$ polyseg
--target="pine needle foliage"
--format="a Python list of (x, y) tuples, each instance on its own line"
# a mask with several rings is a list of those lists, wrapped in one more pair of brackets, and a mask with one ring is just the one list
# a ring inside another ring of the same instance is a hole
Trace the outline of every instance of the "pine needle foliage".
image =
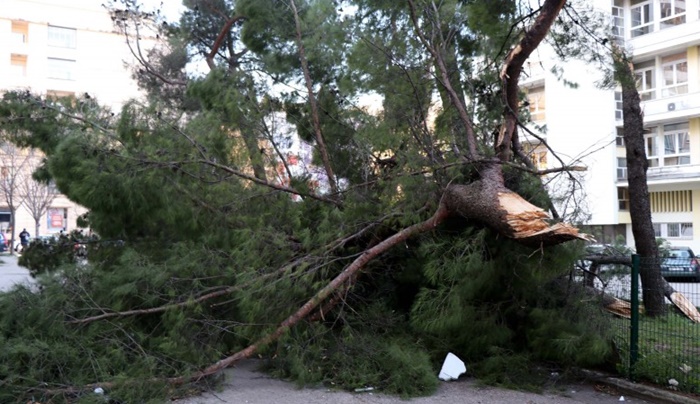
[[(172, 46), (157, 70), (188, 82), (160, 89), (137, 72), (149, 93), (148, 103), (130, 102), (117, 114), (84, 97), (53, 101), (27, 93), (4, 93), (0, 108), (3, 139), (45, 153), (41, 177), (54, 180), (61, 193), (89, 210), (84, 222), (100, 239), (88, 248), (87, 263), (58, 259), (37, 264), (37, 284), (0, 293), (0, 401), (95, 402), (81, 387), (95, 383), (109, 383), (109, 397), (122, 402), (163, 401), (175, 394), (165, 379), (194, 373), (266, 336), (365, 252), (401, 230), (429, 219), (449, 184), (468, 184), (478, 178), (477, 166), (461, 158), (466, 129), (441, 78), (435, 78), (436, 62), (415, 31), (422, 29), (444, 57), (456, 94), (466, 94), (482, 158), (492, 156), (492, 139), (503, 112), (498, 65), (528, 18), (513, 0), (415, 2), (415, 27), (407, 2), (356, 0), (356, 16), (344, 16), (333, 0), (295, 0), (296, 16), (289, 2), (248, 0), (206, 2), (191, 0), (180, 23), (165, 30)], [(513, 384), (539, 360), (561, 366), (603, 363), (609, 347), (599, 311), (570, 292), (566, 279), (578, 252), (575, 244), (533, 251), (475, 223), (454, 217), (436, 229), (405, 241), (372, 260), (281, 339), (258, 349), (275, 373), (303, 384), (322, 383), (344, 389), (370, 387), (405, 397), (429, 394), (437, 387), (437, 373), (446, 352), (453, 352), (466, 361), (472, 374), (494, 383)], [(505, 185), (536, 205), (547, 208), (550, 202), (539, 178), (508, 167), (504, 164)], [(206, 56), (221, 32), (222, 45), (208, 63), (214, 66), (205, 77), (189, 77), (183, 70), (189, 49)], [(325, 156), (337, 175), (340, 192), (329, 196), (323, 187), (329, 172), (317, 168)], [(381, 96), (382, 112), (370, 113), (356, 104), (362, 92)], [(299, 161), (290, 144), (302, 141), (314, 154), (310, 161)], [(303, 72), (301, 47), (310, 68)], [(328, 145), (322, 151), (319, 132)]]
[(422, 267), (426, 281), (417, 296), (411, 311), (411, 326), (425, 334), (426, 341), (438, 352), (449, 349), (476, 365), (473, 373), (486, 377), (497, 369), (508, 372), (509, 366), (494, 366), (497, 356), (502, 356), (501, 361), (513, 360), (513, 368), (518, 368), (517, 362), (545, 361), (564, 366), (592, 366), (601, 363), (610, 353), (609, 334), (604, 315), (599, 308), (582, 302), (583, 298), (568, 290), (565, 276), (570, 270), (570, 262), (578, 254), (576, 246), (558, 246), (544, 253), (526, 248), (509, 240), (499, 239), (487, 229), (470, 228), (450, 237), (441, 237), (439, 241), (422, 243), (421, 247), (431, 259)]

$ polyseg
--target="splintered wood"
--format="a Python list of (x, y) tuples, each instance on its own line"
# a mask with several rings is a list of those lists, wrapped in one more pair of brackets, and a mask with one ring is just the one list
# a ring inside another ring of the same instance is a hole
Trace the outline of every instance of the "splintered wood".
[(671, 293), (670, 299), (690, 320), (696, 323), (700, 323), (700, 314), (694, 304), (687, 299), (684, 295), (678, 292)]
[[(700, 314), (697, 309), (683, 294), (676, 292), (670, 295), (670, 299), (674, 304), (678, 308), (685, 314), (687, 318), (696, 323), (700, 323)], [(626, 318), (630, 318), (631, 314), (631, 303), (617, 298), (612, 298), (614, 300), (604, 306), (605, 310), (613, 314)], [(640, 304), (640, 313), (643, 312), (643, 308)]]
[(551, 225), (548, 222), (551, 218), (544, 210), (528, 202), (514, 192), (499, 192), (498, 197), (500, 208), (506, 212), (505, 218), (508, 225), (513, 231), (512, 237), (516, 239), (526, 239), (530, 238), (539, 239), (554, 238), (591, 240), (589, 235), (578, 232), (578, 229), (566, 223), (558, 223)]
[[(617, 298), (612, 298), (613, 300), (612, 302), (605, 305), (604, 309), (609, 312), (616, 315), (629, 319), (631, 316), (631, 303)], [(640, 305), (640, 312), (642, 311)]]

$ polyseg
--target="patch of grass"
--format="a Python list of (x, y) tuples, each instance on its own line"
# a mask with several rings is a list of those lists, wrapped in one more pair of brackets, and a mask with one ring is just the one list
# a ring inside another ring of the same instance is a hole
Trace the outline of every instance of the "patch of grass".
[[(700, 393), (700, 324), (696, 324), (672, 310), (665, 317), (657, 318), (641, 317), (639, 327), (639, 347), (638, 360), (632, 371), (632, 376), (640, 380), (647, 380), (663, 386), (669, 386), (669, 379), (675, 379), (678, 383), (678, 390), (691, 393)], [(616, 318), (612, 320), (612, 325), (616, 331), (615, 343), (622, 359), (618, 370), (626, 375), (630, 373), (629, 365), (630, 349), (630, 320), (626, 319)]]

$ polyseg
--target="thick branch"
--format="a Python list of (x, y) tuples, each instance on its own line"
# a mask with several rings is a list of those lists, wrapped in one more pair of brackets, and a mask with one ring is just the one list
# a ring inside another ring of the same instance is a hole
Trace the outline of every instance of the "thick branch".
[(246, 348), (228, 357), (221, 360), (192, 376), (173, 378), (168, 381), (174, 384), (180, 384), (200, 379), (216, 373), (243, 359), (250, 357), (260, 348), (280, 338), (287, 330), (306, 317), (328, 297), (340, 288), (360, 271), (367, 263), (396, 245), (403, 242), (412, 236), (432, 230), (449, 216), (448, 210), (441, 204), (433, 216), (425, 221), (404, 229), (367, 250), (347, 267), (337, 276), (294, 313), (286, 319), (271, 333), (263, 337)]
[(551, 217), (542, 209), (530, 203), (514, 192), (505, 187), (499, 162), (492, 162), (480, 170), (481, 179), (467, 185), (450, 185), (445, 193), (444, 202), (451, 213), (485, 224), (504, 236), (512, 238), (524, 244), (536, 247), (556, 244), (574, 239), (590, 240), (590, 236), (579, 232), (576, 228), (566, 223), (551, 224)]
[(498, 156), (502, 161), (508, 161), (511, 156), (511, 147), (514, 135), (516, 137), (518, 103), (519, 79), (523, 64), (544, 38), (567, 0), (546, 0), (532, 26), (527, 30), (517, 46), (510, 51), (501, 70), (500, 77), (503, 84), (503, 91), (506, 107), (504, 114), (504, 123), (500, 130), (499, 135), (494, 146)]
[[(251, 285), (252, 281), (243, 283), (238, 285), (225, 287), (208, 293), (192, 300), (188, 300), (166, 304), (161, 306), (144, 309), (139, 309), (117, 312), (108, 312), (98, 315), (67, 321), (71, 324), (85, 324), (109, 318), (120, 317), (125, 317), (137, 315), (161, 313), (171, 309), (187, 306), (196, 303), (201, 303), (211, 299), (229, 294), (238, 290), (245, 289)], [(338, 238), (327, 244), (320, 246), (314, 251), (287, 264), (273, 272), (258, 277), (255, 281), (259, 281), (264, 278), (276, 276), (285, 272), (305, 262), (309, 262), (312, 257), (316, 257), (319, 251), (324, 251), (329, 254), (336, 250), (342, 248), (348, 243), (356, 239), (365, 235), (370, 231), (388, 219), (397, 216), (397, 214), (388, 214), (380, 218), (371, 222), (362, 228), (352, 234)]]
[[(219, 33), (212, 47), (210, 52), (206, 56), (206, 60), (207, 64), (212, 71), (217, 67), (214, 63), (214, 58), (231, 28), (235, 23), (241, 21), (246, 18), (242, 16), (235, 16), (228, 19), (226, 23)], [(234, 57), (234, 55), (231, 56)]]

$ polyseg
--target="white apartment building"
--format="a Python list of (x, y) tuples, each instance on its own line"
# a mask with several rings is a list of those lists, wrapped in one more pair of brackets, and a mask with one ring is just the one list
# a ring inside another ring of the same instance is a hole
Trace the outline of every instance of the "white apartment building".
[[(631, 51), (644, 111), (646, 152), (649, 163), (648, 182), (651, 199), (652, 218), (658, 237), (663, 237), (673, 245), (688, 246), (700, 253), (700, 0), (592, 0), (596, 7), (610, 14), (616, 35)], [(622, 136), (622, 118), (621, 93), (612, 89), (600, 89), (595, 83), (603, 77), (597, 67), (574, 61), (566, 61), (563, 77), (578, 84), (578, 88), (570, 88), (548, 70), (554, 62), (530, 62), (530, 76), (523, 82), (529, 90), (530, 109), (534, 121), (546, 127), (545, 137), (549, 145), (567, 162), (587, 166), (588, 170), (583, 176), (584, 208), (591, 214), (585, 221), (585, 230), (594, 234), (600, 242), (613, 242), (616, 236), (624, 236), (628, 245), (634, 244), (631, 228), (625, 151)], [(543, 49), (539, 60), (546, 61), (547, 50)], [(549, 166), (554, 166), (552, 155), (547, 154)], [(534, 149), (542, 154), (546, 153), (541, 146)]]
[[(74, 95), (81, 98), (86, 93), (95, 98), (102, 104), (117, 110), (127, 99), (140, 96), (140, 92), (125, 63), (133, 64), (134, 59), (126, 45), (125, 37), (116, 32), (109, 12), (96, 0), (0, 0), (0, 91), (28, 89), (35, 93), (48, 96), (61, 96)], [(39, 235), (47, 235), (75, 229), (77, 217), (85, 212), (84, 208), (73, 203), (58, 193), (40, 224)], [(35, 237), (35, 221), (25, 207), (20, 207), (16, 212), (16, 235), (25, 227)], [(9, 225), (9, 210), (4, 198), (0, 196), (0, 229), (5, 233)], [(0, 164), (5, 172), (11, 172), (16, 168), (7, 166), (9, 160), (0, 156)]]

